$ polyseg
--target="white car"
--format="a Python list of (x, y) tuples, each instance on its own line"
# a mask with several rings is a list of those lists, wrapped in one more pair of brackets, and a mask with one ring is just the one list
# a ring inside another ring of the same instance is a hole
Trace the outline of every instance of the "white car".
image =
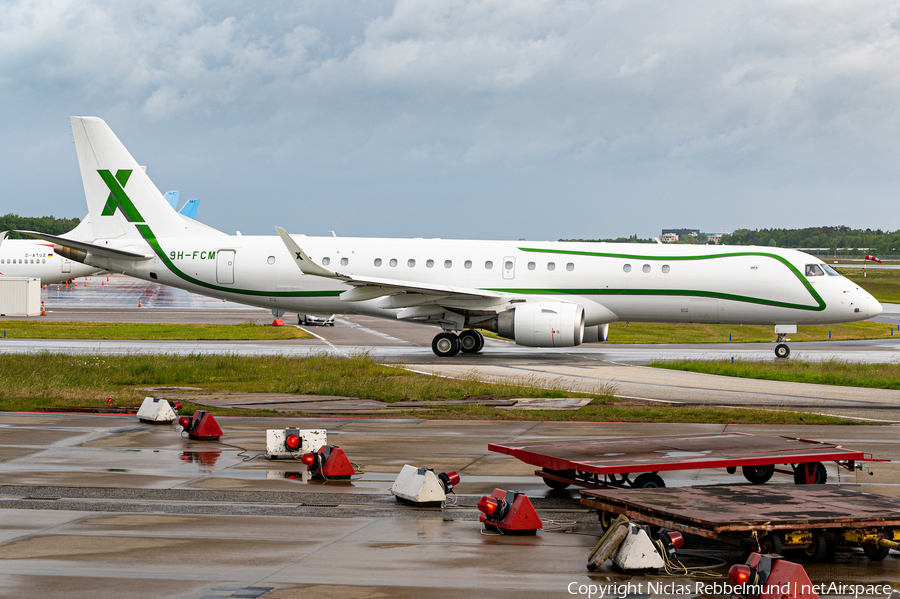
[(317, 326), (334, 326), (335, 319), (335, 315), (326, 316), (322, 316), (306, 314), (298, 314), (298, 325)]

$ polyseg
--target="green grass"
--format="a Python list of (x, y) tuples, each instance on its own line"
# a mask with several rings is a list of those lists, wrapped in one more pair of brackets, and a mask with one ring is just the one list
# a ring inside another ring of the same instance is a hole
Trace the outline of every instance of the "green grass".
[[(773, 342), (775, 337), (772, 326), (754, 326), (699, 324), (665, 324), (643, 323), (619, 323), (610, 324), (609, 343), (723, 343), (731, 341), (736, 343)], [(807, 326), (798, 326), (798, 333), (789, 335), (792, 341), (829, 341), (829, 331), (833, 340), (870, 339), (891, 337), (891, 328), (889, 324), (862, 321), (837, 325)], [(895, 329), (894, 335), (900, 335)]]
[(874, 269), (868, 269), (865, 279), (863, 275), (862, 264), (859, 269), (840, 268), (843, 275), (854, 282), (874, 296), (879, 302), (894, 303), (900, 303), (900, 270)]
[(276, 340), (313, 338), (309, 334), (295, 327), (287, 326), (279, 327), (258, 325), (250, 323), (230, 325), (187, 324), (80, 322), (18, 320), (14, 321), (0, 321), (0, 327), (8, 338), (61, 339), (164, 340)]
[[(476, 397), (592, 397), (593, 401), (582, 409), (571, 411), (541, 410), (515, 411), (475, 405), (436, 407), (423, 410), (406, 410), (392, 413), (391, 417), (466, 419), (589, 421), (815, 424), (856, 423), (836, 418), (780, 411), (653, 405), (618, 400), (610, 395), (611, 389), (600, 386), (594, 394), (569, 393), (558, 386), (538, 387), (527, 379), (505, 381), (501, 383), (484, 383), (473, 378), (451, 379), (420, 374), (378, 363), (365, 355), (347, 357), (319, 356), (304, 358), (222, 356), (75, 356), (43, 353), (28, 355), (0, 355), (0, 411), (32, 411), (46, 407), (105, 405), (110, 397), (115, 405), (137, 405), (149, 393), (137, 387), (199, 387), (204, 392), (247, 392), (339, 395), (383, 401), (387, 404), (401, 400), (461, 399)], [(274, 411), (212, 408), (215, 415), (273, 415)], [(186, 400), (184, 413), (202, 407)], [(302, 411), (277, 413), (284, 416), (304, 416)]]
[(710, 374), (758, 379), (884, 389), (900, 389), (900, 364), (863, 364), (834, 361), (812, 363), (792, 360), (764, 361), (736, 360), (733, 365), (730, 361), (652, 361), (651, 366), (656, 367)]

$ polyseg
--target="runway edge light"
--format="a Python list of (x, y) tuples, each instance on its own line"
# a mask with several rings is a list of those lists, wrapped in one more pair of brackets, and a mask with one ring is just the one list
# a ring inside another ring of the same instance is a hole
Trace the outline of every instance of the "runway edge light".
[(165, 399), (161, 398), (146, 397), (136, 414), (139, 421), (154, 424), (171, 423), (175, 421), (177, 417), (177, 411), (180, 407), (180, 401), (177, 407)]
[[(744, 564), (733, 564), (728, 573), (729, 580), (740, 588), (736, 588), (734, 597), (742, 599), (819, 599), (819, 595), (814, 590), (811, 582), (803, 567), (799, 564), (785, 560), (777, 555), (763, 555), (753, 552)], [(760, 588), (762, 592), (756, 593)]]
[(454, 485), (459, 483), (460, 478), (458, 473), (454, 471), (447, 472), (436, 475), (432, 468), (419, 468), (406, 464), (402, 469), (390, 490), (397, 499), (410, 502), (420, 506), (439, 505), (446, 500), (446, 494), (451, 492)]
[(196, 440), (218, 440), (223, 434), (221, 429), (213, 417), (208, 411), (202, 410), (197, 410), (192, 417), (186, 416), (179, 417), (179, 425), (183, 426), (183, 431), (187, 432), (190, 438)]
[(313, 478), (345, 480), (356, 474), (355, 469), (343, 451), (338, 446), (324, 445), (315, 452), (305, 453), (300, 460), (307, 465), (308, 471)]
[(271, 460), (282, 458), (300, 458), (303, 453), (315, 452), (327, 443), (326, 430), (305, 430), (294, 428), (286, 428), (284, 429), (267, 429), (266, 434), (266, 449), (267, 457)]
[(527, 495), (516, 491), (507, 491), (500, 489), (495, 489), (490, 496), (483, 496), (479, 501), (477, 507), (481, 511), (480, 520), (486, 528), (494, 529), (506, 534), (532, 535), (542, 528), (542, 523)]

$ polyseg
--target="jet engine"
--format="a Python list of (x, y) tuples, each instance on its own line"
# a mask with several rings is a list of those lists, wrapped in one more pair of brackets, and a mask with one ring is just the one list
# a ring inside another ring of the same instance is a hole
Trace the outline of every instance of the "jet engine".
[(534, 347), (568, 347), (580, 345), (583, 341), (585, 316), (583, 307), (577, 304), (565, 302), (536, 302), (517, 305), (514, 309), (503, 312), (486, 323), (482, 323), (476, 326), (495, 332), (502, 337), (514, 340), (519, 345)]

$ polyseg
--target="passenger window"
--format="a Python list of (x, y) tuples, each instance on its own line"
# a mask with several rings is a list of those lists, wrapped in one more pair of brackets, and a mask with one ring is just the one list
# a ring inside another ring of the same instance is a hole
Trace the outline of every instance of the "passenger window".
[(511, 261), (506, 261), (505, 264), (505, 268), (508, 272), (509, 271), (513, 269), (513, 262)]
[(629, 264), (625, 264), (623, 268), (623, 270), (626, 274), (627, 273), (631, 272), (632, 268), (633, 267)]
[(349, 262), (348, 258), (347, 257), (343, 257), (340, 262), (342, 266), (347, 266)]
[(464, 268), (469, 269), (471, 269), (472, 265), (472, 261), (470, 260), (466, 260), (464, 263)]
[(43, 258), (41, 262), (44, 264), (46, 263), (46, 260), (44, 259)]
[(434, 265), (434, 260), (430, 259), (429, 258), (426, 262), (426, 267), (428, 268), (432, 268)]
[(411, 267), (415, 267), (416, 263), (417, 262), (413, 259), (409, 259), (408, 262), (408, 267), (413, 268)]
[(575, 268), (573, 263), (567, 263), (566, 267), (567, 271), (574, 271), (574, 267)]
[(275, 263), (275, 257), (273, 256), (269, 256), (267, 259), (267, 263), (271, 265)]
[(642, 269), (644, 273), (649, 273), (651, 269), (651, 268), (649, 264), (644, 264), (646, 265), (643, 265)]
[(485, 269), (489, 270), (493, 268), (493, 262), (489, 260), (485, 262)]
[(823, 270), (816, 264), (807, 264), (806, 267), (806, 276), (812, 277), (813, 276), (824, 276)]
[(396, 267), (398, 263), (398, 260), (396, 259), (391, 259), (389, 263), (391, 267)]
[(380, 258), (376, 258), (374, 261), (374, 266), (379, 267), (382, 265), (382, 259)]
[(547, 269), (550, 271), (554, 271), (556, 266), (554, 262), (549, 262), (547, 265)]
[(450, 260), (445, 260), (444, 263), (444, 267), (449, 269), (450, 268), (452, 267), (452, 261)]
[(670, 271), (670, 266), (668, 265), (663, 265), (661, 270), (662, 270), (663, 273), (669, 273)]
[(330, 264), (330, 258), (328, 257), (324, 257), (322, 260), (322, 264), (326, 266)]
[(535, 270), (536, 266), (535, 262), (529, 262), (527, 265), (528, 270)]

